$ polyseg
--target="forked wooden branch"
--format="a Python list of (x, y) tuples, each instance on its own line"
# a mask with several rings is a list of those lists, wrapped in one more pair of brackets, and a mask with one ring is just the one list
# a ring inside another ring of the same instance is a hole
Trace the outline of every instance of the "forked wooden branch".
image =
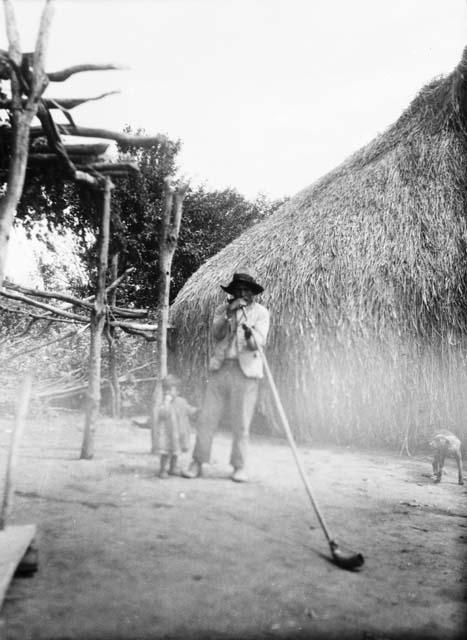
[(83, 165), (77, 164), (77, 167), (83, 169), (96, 171), (104, 175), (115, 176), (122, 176), (139, 173), (139, 168), (136, 163), (126, 162), (111, 163), (109, 162), (98, 161)]
[(129, 267), (117, 278), (106, 288), (106, 293), (110, 292), (121, 284), (121, 283), (125, 278), (136, 270), (136, 267)]
[[(145, 148), (153, 146), (157, 144), (164, 144), (170, 141), (164, 134), (158, 134), (155, 136), (136, 136), (100, 128), (83, 127), (81, 126), (74, 127), (71, 125), (58, 125), (59, 132), (64, 135), (71, 135), (83, 137), (88, 137), (108, 139), (121, 143)], [(45, 135), (41, 127), (31, 127), (31, 137), (35, 137)]]
[(77, 98), (73, 99), (69, 98), (64, 98), (56, 99), (50, 98), (45, 100), (46, 106), (50, 109), (63, 109), (70, 110), (76, 107), (89, 102), (93, 101), (97, 101), (109, 96), (119, 94), (122, 92), (118, 90), (114, 90), (112, 91), (106, 92), (97, 96), (86, 98)]
[(82, 323), (88, 322), (87, 318), (84, 317), (77, 314), (71, 313), (55, 307), (34, 300), (20, 293), (15, 293), (11, 291), (7, 291), (6, 289), (0, 289), (0, 295), (10, 299), (22, 302), (35, 307), (40, 308), (62, 317)]
[(108, 304), (108, 309), (110, 314), (122, 318), (131, 318), (138, 319), (147, 318), (149, 313), (149, 309), (124, 308)]
[(6, 281), (4, 285), (6, 289), (16, 291), (27, 296), (31, 295), (49, 299), (57, 299), (68, 303), (72, 306), (80, 306), (88, 310), (92, 310), (92, 304), (69, 295), (51, 291), (51, 292), (44, 291), (37, 289), (32, 289)]
[[(126, 333), (130, 335), (134, 335), (135, 336), (144, 338), (148, 342), (155, 342), (159, 339), (156, 333), (150, 333), (146, 331), (131, 328), (127, 326), (121, 326), (121, 329)], [(157, 330), (157, 325), (156, 328)]]
[(8, 57), (13, 63), (19, 67), (22, 58), (20, 40), (19, 32), (17, 26), (16, 18), (12, 1), (10, 0), (3, 0), (7, 35), (8, 41), (9, 42)]
[[(33, 299), (29, 296), (35, 296), (41, 298), (54, 299), (66, 302), (68, 307), (78, 306), (83, 308), (88, 311), (93, 310), (93, 303), (87, 299), (82, 300), (78, 298), (59, 292), (50, 291), (50, 292), (37, 289), (31, 289), (8, 281), (4, 283), (5, 290), (17, 292), (25, 297), (21, 301), (29, 305)], [(143, 318), (148, 316), (148, 309), (128, 309), (115, 306), (108, 306), (109, 311), (113, 316), (117, 316), (123, 318)], [(34, 316), (38, 319), (50, 319), (50, 315), (45, 314)], [(52, 313), (61, 312), (65, 309), (59, 309), (54, 307)], [(110, 289), (107, 287), (106, 292)]]
[[(12, 105), (11, 114), (11, 121), (13, 133), (6, 191), (0, 198), (0, 288), (3, 283), (7, 250), (11, 229), (16, 213), (16, 209), (22, 194), (26, 172), (29, 146), (30, 127), (32, 120), (37, 112), (37, 106), (48, 81), (44, 71), (44, 60), (54, 5), (54, 0), (47, 0), (43, 10), (33, 58), (32, 72), (27, 66), (25, 79), (21, 68), (23, 57), (21, 51), (19, 35), (12, 0), (3, 0), (7, 34), (9, 45), (8, 55), (11, 72), (10, 83)], [(27, 96), (26, 108), (22, 108), (23, 91)], [(25, 62), (30, 65), (28, 57)]]
[(33, 68), (32, 83), (30, 89), (30, 94), (28, 98), (28, 107), (32, 107), (37, 101), (37, 97), (41, 95), (47, 86), (49, 81), (44, 69), (45, 58), (50, 32), (50, 28), (55, 8), (54, 0), (46, 0), (45, 6), (42, 13), (33, 58)]
[(118, 327), (124, 330), (128, 330), (128, 332), (134, 331), (135, 332), (153, 332), (158, 330), (158, 324), (143, 324), (132, 322), (121, 322), (116, 320), (114, 321), (107, 321), (111, 326)]
[(47, 73), (49, 81), (54, 82), (63, 82), (73, 75), (77, 73), (92, 71), (121, 70), (125, 70), (129, 67), (113, 64), (79, 64), (54, 72)]

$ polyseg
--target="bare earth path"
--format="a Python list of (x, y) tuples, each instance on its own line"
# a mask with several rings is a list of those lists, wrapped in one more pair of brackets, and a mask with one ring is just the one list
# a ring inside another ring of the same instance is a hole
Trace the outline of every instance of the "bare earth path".
[[(367, 562), (361, 572), (346, 572), (330, 563), (326, 541), (309, 506), (289, 449), (282, 441), (253, 437), (251, 452), (252, 482), (240, 486), (228, 480), (229, 435), (218, 434), (209, 478), (189, 481), (178, 477), (162, 481), (155, 476), (157, 462), (149, 453), (149, 433), (126, 422), (101, 421), (98, 428), (94, 461), (78, 461), (82, 435), (80, 419), (64, 415), (44, 422), (28, 422), (18, 463), (17, 489), (11, 524), (37, 523), (39, 531), (40, 571), (31, 579), (14, 579), (3, 608), (7, 640), (146, 640), (158, 638), (360, 638), (364, 640), (391, 638), (465, 638), (467, 603), (467, 526), (466, 489), (456, 484), (455, 466), (449, 461), (443, 483), (434, 486), (426, 475), (431, 469), (427, 458), (409, 458), (345, 449), (301, 448), (309, 477), (328, 524), (341, 545), (364, 554)], [(4, 466), (12, 422), (0, 421), (0, 465)]]

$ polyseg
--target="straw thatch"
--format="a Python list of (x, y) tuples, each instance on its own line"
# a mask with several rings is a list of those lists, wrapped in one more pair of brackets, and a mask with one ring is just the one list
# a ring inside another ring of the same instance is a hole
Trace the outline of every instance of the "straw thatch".
[(177, 333), (178, 353), (186, 369), (197, 381), (206, 364), (207, 330), (214, 306), (223, 298), (219, 284), (228, 282), (233, 270), (240, 265), (252, 266), (266, 290), (260, 299), (272, 312), (272, 327), (267, 353), (293, 426), (299, 436), (319, 435), (338, 442), (387, 442), (400, 445), (420, 441), (435, 428), (467, 429), (467, 365), (465, 356), (467, 344), (467, 104), (464, 74), (467, 70), (467, 47), (461, 62), (451, 75), (427, 84), (395, 124), (324, 177), (295, 196), (268, 219), (251, 228), (200, 268), (178, 295), (171, 312)]

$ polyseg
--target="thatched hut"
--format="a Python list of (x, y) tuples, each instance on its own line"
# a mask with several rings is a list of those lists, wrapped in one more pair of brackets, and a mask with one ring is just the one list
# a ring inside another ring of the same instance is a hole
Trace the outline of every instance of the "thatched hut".
[(190, 279), (179, 294), (171, 311), (184, 368), (197, 380), (207, 364), (207, 329), (214, 306), (222, 299), (221, 283), (226, 283), (238, 265), (253, 267), (265, 289), (260, 301), (272, 311), (272, 327), (267, 353), (295, 433), (302, 437), (314, 435), (339, 442), (417, 443), (434, 428), (448, 428), (467, 433), (467, 47), (459, 66), (449, 75), (426, 85), (395, 124), (324, 177), (297, 194), (269, 218), (251, 228), (205, 264)]

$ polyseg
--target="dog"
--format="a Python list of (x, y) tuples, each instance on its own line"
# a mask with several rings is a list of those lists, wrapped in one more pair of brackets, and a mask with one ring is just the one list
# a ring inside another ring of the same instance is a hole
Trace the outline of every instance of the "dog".
[(461, 442), (457, 436), (448, 430), (440, 430), (434, 437), (429, 444), (434, 451), (434, 456), (432, 464), (433, 470), (434, 482), (437, 483), (441, 482), (444, 464), (446, 456), (450, 455), (454, 457), (456, 461), (458, 470), (458, 484), (464, 485), (462, 466), (462, 459)]

